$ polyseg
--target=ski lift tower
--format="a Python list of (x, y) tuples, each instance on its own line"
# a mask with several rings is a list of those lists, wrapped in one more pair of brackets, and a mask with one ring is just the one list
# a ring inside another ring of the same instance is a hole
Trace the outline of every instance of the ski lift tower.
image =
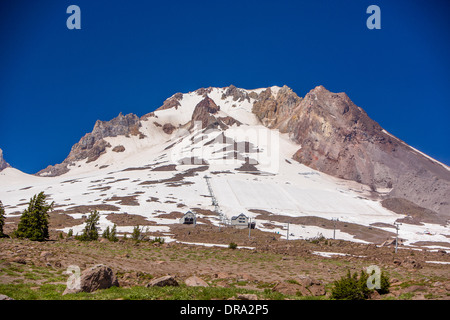
[(206, 181), (207, 185), (212, 201), (212, 205), (214, 206), (214, 210), (219, 216), (221, 220), (224, 225), (227, 225), (228, 221), (228, 220), (221, 210), (217, 200), (215, 196), (211, 185), (210, 182), (211, 177), (210, 177), (206, 175), (204, 177)]

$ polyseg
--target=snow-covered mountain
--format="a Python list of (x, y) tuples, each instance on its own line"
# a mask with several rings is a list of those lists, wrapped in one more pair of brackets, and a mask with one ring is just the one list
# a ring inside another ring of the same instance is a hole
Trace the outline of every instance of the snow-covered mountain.
[[(0, 196), (9, 217), (19, 214), (31, 196), (43, 190), (57, 204), (57, 212), (78, 218), (93, 208), (100, 210), (102, 228), (113, 224), (112, 214), (125, 213), (142, 216), (153, 223), (148, 230), (162, 232), (170, 239), (170, 228), (188, 209), (196, 212), (200, 222), (218, 225), (241, 213), (251, 217), (258, 229), (286, 234), (286, 225), (289, 221), (290, 239), (311, 238), (319, 233), (332, 238), (333, 230), (329, 221), (339, 219), (337, 238), (358, 241), (380, 243), (394, 235), (393, 223), (399, 220), (404, 222), (398, 234), (410, 245), (424, 240), (435, 244), (450, 243), (450, 231), (446, 225), (449, 217), (450, 171), (448, 167), (421, 153), (385, 131), (360, 108), (354, 105), (345, 93), (331, 93), (320, 85), (301, 98), (286, 86), (246, 90), (230, 86), (223, 88), (204, 88), (188, 93), (178, 93), (167, 99), (159, 109), (141, 117), (121, 114), (111, 121), (97, 121), (92, 132), (88, 133), (75, 145), (63, 163), (48, 167), (34, 175), (29, 175), (8, 166), (0, 172)], [(220, 208), (220, 214), (216, 212), (204, 176), (210, 177), (211, 186)], [(134, 225), (117, 227), (119, 232), (130, 232)], [(83, 228), (81, 224), (71, 228), (77, 233)]]

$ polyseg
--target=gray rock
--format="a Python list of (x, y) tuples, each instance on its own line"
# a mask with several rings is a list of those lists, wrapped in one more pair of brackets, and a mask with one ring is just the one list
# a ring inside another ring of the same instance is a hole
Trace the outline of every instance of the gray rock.
[(153, 287), (157, 286), (161, 287), (168, 286), (176, 286), (180, 285), (178, 283), (173, 276), (168, 275), (166, 276), (160, 277), (152, 280), (149, 284), (146, 285), (146, 287)]
[(0, 171), (1, 171), (6, 168), (9, 167), (11, 166), (5, 161), (3, 157), (3, 152), (1, 148), (0, 151)]
[(3, 300), (13, 300), (15, 299), (11, 298), (8, 296), (1, 294), (0, 295), (0, 301)]
[(115, 274), (111, 268), (101, 264), (99, 264), (86, 270), (82, 272), (80, 280), (80, 288), (71, 289), (67, 288), (64, 292), (63, 295), (70, 293), (87, 292), (93, 292), (100, 289), (105, 289), (109, 288), (113, 286), (119, 286), (119, 283), (117, 279)]
[(209, 287), (209, 285), (202, 279), (194, 275), (190, 277), (185, 280), (185, 284), (188, 286), (196, 287), (200, 286), (201, 287)]
[(240, 300), (258, 300), (258, 298), (256, 294), (238, 294), (237, 299)]

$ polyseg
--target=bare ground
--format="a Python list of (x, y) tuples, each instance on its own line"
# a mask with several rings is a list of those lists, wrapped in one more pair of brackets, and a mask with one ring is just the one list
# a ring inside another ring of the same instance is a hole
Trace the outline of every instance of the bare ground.
[[(0, 283), (13, 283), (19, 279), (23, 281), (35, 281), (23, 276), (1, 271), (4, 266), (18, 264), (29, 266), (37, 266), (51, 270), (64, 270), (70, 265), (78, 265), (82, 270), (99, 263), (108, 265), (117, 273), (122, 286), (145, 285), (149, 278), (170, 274), (181, 280), (195, 274), (215, 286), (228, 286), (237, 282), (248, 288), (260, 288), (262, 283), (270, 287), (306, 276), (316, 279), (324, 285), (328, 292), (333, 281), (346, 274), (347, 270), (357, 272), (371, 265), (376, 265), (389, 274), (392, 283), (391, 292), (385, 296), (395, 299), (408, 297), (414, 299), (450, 299), (450, 264), (427, 263), (426, 261), (450, 262), (450, 254), (443, 251), (436, 252), (414, 250), (402, 248), (395, 254), (392, 247), (381, 247), (338, 240), (326, 240), (316, 241), (296, 240), (292, 241), (280, 240), (276, 235), (258, 230), (252, 230), (250, 237), (247, 229), (220, 228), (210, 225), (171, 225), (170, 232), (177, 240), (190, 243), (202, 242), (227, 245), (233, 241), (238, 245), (238, 249), (234, 250), (224, 247), (207, 247), (190, 244), (172, 242), (163, 244), (147, 242), (136, 243), (130, 240), (121, 240), (115, 243), (103, 240), (92, 242), (82, 242), (69, 239), (59, 240), (55, 231), (51, 232), (53, 240), (40, 243), (15, 239), (0, 239)], [(321, 257), (317, 252), (342, 253), (346, 256)], [(119, 224), (129, 222), (115, 220), (121, 215), (109, 215)], [(150, 238), (163, 234), (151, 233)], [(245, 250), (244, 246), (254, 248)]]

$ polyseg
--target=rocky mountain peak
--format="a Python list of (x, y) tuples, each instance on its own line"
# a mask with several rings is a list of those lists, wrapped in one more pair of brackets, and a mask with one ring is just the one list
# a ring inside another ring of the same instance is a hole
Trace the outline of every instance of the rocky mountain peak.
[(105, 121), (97, 120), (92, 131), (81, 138), (79, 142), (72, 146), (71, 151), (66, 159), (61, 164), (57, 164), (53, 166), (49, 166), (35, 174), (41, 176), (57, 176), (65, 173), (69, 171), (68, 166), (72, 164), (76, 161), (87, 159), (87, 163), (97, 160), (102, 154), (106, 152), (106, 148), (113, 147), (103, 138), (110, 137), (115, 137), (121, 135), (128, 137), (132, 135), (137, 136), (141, 139), (145, 137), (139, 130), (141, 126), (140, 120), (138, 116), (131, 113), (124, 116), (121, 112), (117, 117), (109, 121)]
[(0, 151), (0, 171), (1, 171), (6, 168), (9, 167), (11, 166), (5, 161), (3, 157), (3, 152), (1, 148)]

